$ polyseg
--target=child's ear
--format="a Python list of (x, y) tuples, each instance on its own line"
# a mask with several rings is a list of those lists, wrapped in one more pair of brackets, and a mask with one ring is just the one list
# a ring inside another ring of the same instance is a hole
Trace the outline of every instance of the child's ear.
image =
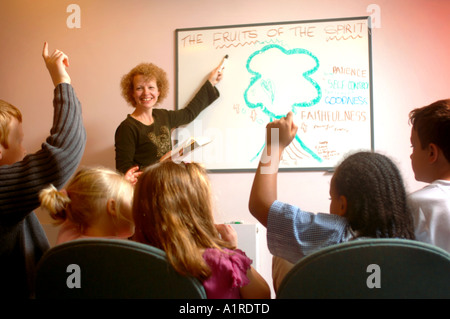
[(341, 216), (345, 216), (347, 211), (347, 199), (344, 195), (340, 195), (339, 198), (339, 212), (338, 210), (337, 215)]
[(430, 143), (428, 147), (429, 155), (429, 160), (430, 164), (436, 162), (438, 158), (439, 150), (438, 146), (435, 144), (434, 143)]
[(112, 215), (113, 216), (117, 216), (117, 208), (116, 201), (113, 199), (111, 198), (107, 200), (106, 206), (108, 214)]

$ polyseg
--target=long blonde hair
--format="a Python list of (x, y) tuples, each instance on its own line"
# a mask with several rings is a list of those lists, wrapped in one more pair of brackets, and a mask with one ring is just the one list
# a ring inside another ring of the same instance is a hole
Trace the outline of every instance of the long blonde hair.
[(63, 190), (59, 191), (52, 185), (41, 191), (39, 196), (42, 208), (46, 209), (57, 225), (67, 220), (80, 226), (81, 231), (89, 225), (97, 218), (96, 214), (100, 212), (102, 207), (105, 207), (108, 199), (113, 198), (116, 202), (116, 206), (118, 211), (117, 218), (132, 222), (131, 216), (125, 216), (120, 211), (122, 201), (127, 197), (131, 198), (133, 195), (133, 186), (120, 174), (110, 169), (99, 167), (93, 168), (82, 168), (76, 173)]
[(169, 261), (180, 274), (193, 276), (203, 281), (210, 276), (211, 270), (202, 257), (205, 248), (231, 248), (229, 244), (221, 239), (214, 225), (211, 189), (206, 170), (198, 163), (183, 163), (177, 164), (171, 161), (165, 161), (146, 168), (136, 184), (132, 212), (136, 227), (134, 237), (136, 241), (152, 245), (165, 251)]

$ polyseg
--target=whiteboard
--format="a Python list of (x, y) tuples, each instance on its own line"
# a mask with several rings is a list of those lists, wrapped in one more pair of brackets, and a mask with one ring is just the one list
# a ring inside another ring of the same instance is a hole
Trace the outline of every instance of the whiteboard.
[(265, 126), (271, 121), (284, 116), (291, 110), (294, 114), (294, 120), (299, 128), (295, 139), (282, 155), (280, 170), (331, 170), (347, 153), (357, 150), (373, 150), (373, 131), (371, 49), (370, 17), (351, 18), (209, 27), (176, 29), (176, 97), (177, 109), (185, 107), (207, 78), (210, 72), (228, 55), (228, 60), (222, 81), (216, 84), (221, 96), (200, 114), (193, 122), (174, 131), (175, 140), (181, 141), (190, 137), (203, 136), (212, 139), (211, 143), (191, 153), (190, 160), (204, 163), (207, 169), (218, 172), (225, 171), (252, 171), (256, 169), (265, 144)]

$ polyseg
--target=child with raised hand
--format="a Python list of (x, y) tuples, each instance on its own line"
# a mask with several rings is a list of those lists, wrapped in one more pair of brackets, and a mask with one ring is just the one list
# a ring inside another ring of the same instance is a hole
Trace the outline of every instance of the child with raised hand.
[(61, 227), (59, 231), (56, 244), (78, 239), (100, 237), (105, 238), (126, 239), (133, 235), (134, 225), (131, 214), (131, 206), (134, 188), (130, 182), (117, 172), (104, 168), (82, 168), (73, 177), (63, 190), (59, 191), (52, 185), (40, 192), (41, 207), (49, 211), (50, 215)]
[(71, 79), (67, 71), (69, 64), (68, 56), (58, 49), (49, 54), (48, 44), (44, 43), (42, 54), (44, 61), (54, 85), (54, 93), (53, 105), (54, 111), (53, 122), (49, 137), (43, 142), (40, 150), (31, 154), (26, 154), (23, 144), (22, 116), (19, 109), (8, 102), (0, 100), (0, 288), (0, 299), (11, 298), (30, 298), (34, 296), (33, 285), (36, 265), (45, 251), (49, 249), (48, 239), (33, 210), (39, 207), (39, 193), (41, 189), (53, 183), (58, 188), (63, 186), (77, 169), (83, 154), (86, 141), (86, 135), (83, 123), (81, 105), (71, 84)]
[(437, 246), (450, 252), (450, 135), (450, 99), (437, 101), (427, 106), (417, 108), (410, 112), (409, 118), (412, 125), (411, 136), (412, 153), (410, 158), (416, 180), (430, 184), (412, 193), (408, 198), (414, 217), (416, 239)]
[(134, 239), (139, 242), (154, 246), (166, 252), (168, 260), (180, 274), (197, 278), (203, 283), (208, 299), (236, 299), (243, 298), (247, 299), (270, 298), (270, 289), (266, 282), (251, 265), (252, 261), (241, 250), (237, 249), (236, 236), (232, 228), (224, 225), (216, 227), (213, 216), (213, 207), (211, 189), (206, 170), (198, 163), (182, 163), (178, 164), (171, 161), (164, 161), (148, 167), (144, 170), (136, 185), (133, 203), (133, 217), (136, 225)]
[(360, 238), (397, 238), (414, 239), (414, 233), (412, 216), (407, 204), (405, 188), (399, 171), (395, 164), (386, 156), (372, 152), (358, 152), (347, 157), (336, 169), (330, 183), (330, 214), (305, 212), (296, 206), (277, 201), (277, 175), (281, 154), (294, 138), (298, 128), (293, 121), (293, 115), (291, 111), (286, 117), (268, 124), (266, 130), (266, 148), (255, 175), (249, 202), (249, 207), (251, 214), (267, 227), (268, 247), (272, 254), (285, 259), (291, 263), (295, 263), (301, 258), (327, 246)]

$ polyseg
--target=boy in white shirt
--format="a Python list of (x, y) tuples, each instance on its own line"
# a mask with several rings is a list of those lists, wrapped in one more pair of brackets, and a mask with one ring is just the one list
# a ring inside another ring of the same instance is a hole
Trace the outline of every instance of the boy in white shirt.
[(450, 252), (450, 99), (437, 101), (427, 106), (415, 109), (409, 113), (409, 118), (412, 125), (411, 136), (412, 153), (410, 157), (416, 180), (430, 184), (419, 190), (409, 195), (409, 201), (414, 218), (416, 239), (442, 248)]

